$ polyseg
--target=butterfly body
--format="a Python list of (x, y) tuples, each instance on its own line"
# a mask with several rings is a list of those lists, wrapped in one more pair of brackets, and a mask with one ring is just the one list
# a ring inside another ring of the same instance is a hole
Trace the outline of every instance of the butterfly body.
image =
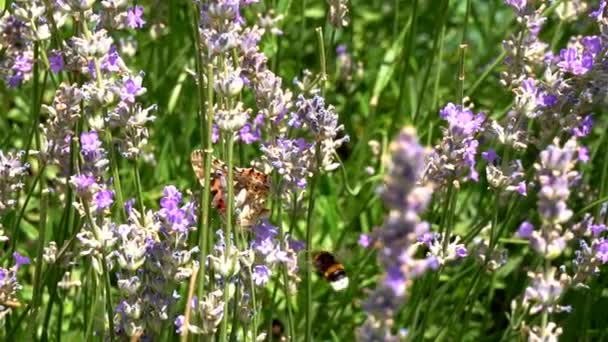
[[(237, 220), (237, 224), (242, 227), (247, 228), (255, 224), (261, 218), (267, 215), (266, 202), (270, 189), (269, 176), (253, 168), (245, 168), (233, 167), (233, 187), (235, 195), (235, 209)], [(225, 217), (227, 207), (227, 189), (228, 169), (227, 165), (217, 158), (212, 156), (210, 178), (210, 193), (212, 197), (212, 206)], [(202, 186), (204, 183), (204, 178), (205, 152), (201, 150), (196, 150), (192, 152), (191, 159), (193, 170)]]

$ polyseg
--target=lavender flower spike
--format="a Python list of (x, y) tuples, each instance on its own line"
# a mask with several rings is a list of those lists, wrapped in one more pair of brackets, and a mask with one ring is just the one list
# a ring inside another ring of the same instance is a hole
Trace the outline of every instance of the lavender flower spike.
[[(378, 257), (380, 263), (385, 270), (384, 276), (363, 306), (368, 315), (368, 319), (358, 331), (359, 340), (365, 340), (367, 336), (391, 336), (390, 331), (393, 323), (392, 316), (405, 299), (407, 290), (413, 279), (419, 276), (429, 268), (438, 267), (436, 257), (431, 255), (423, 259), (416, 259), (417, 239), (429, 230), (429, 223), (420, 220), (419, 215), (427, 206), (432, 194), (432, 186), (419, 183), (424, 170), (427, 152), (418, 142), (413, 128), (405, 127), (390, 146), (391, 157), (388, 162), (387, 173), (381, 194), (389, 211), (382, 227), (373, 232), (372, 238), (379, 250)], [(399, 340), (395, 336), (384, 340)]]

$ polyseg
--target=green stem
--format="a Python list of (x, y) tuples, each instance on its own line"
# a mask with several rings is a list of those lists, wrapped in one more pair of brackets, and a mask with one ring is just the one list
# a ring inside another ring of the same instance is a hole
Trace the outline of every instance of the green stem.
[(321, 166), (320, 159), (321, 151), (321, 147), (319, 142), (316, 143), (315, 154), (316, 168), (312, 177), (310, 188), (307, 217), (306, 242), (306, 281), (305, 304), (305, 312), (306, 328), (305, 341), (309, 342), (313, 340), (312, 335), (312, 267), (313, 263), (312, 256), (312, 238), (313, 232), (312, 217), (314, 212), (315, 202), (315, 192), (319, 176), (319, 169)]
[(145, 213), (145, 209), (143, 201), (143, 193), (141, 184), (141, 180), (138, 167), (139, 165), (139, 157), (135, 157), (134, 163), (133, 166), (133, 172), (135, 183), (135, 184), (138, 206), (141, 216), (142, 224), (144, 223)]
[[(204, 146), (205, 158), (203, 188), (201, 192), (201, 213), (199, 243), (200, 254), (199, 259), (200, 268), (198, 294), (199, 298), (203, 298), (205, 291), (205, 286), (206, 260), (208, 252), (209, 231), (210, 197), (210, 178), (213, 147), (211, 139), (214, 113), (214, 108), (213, 103), (214, 99), (213, 78), (213, 67), (210, 63), (206, 68), (207, 76), (207, 116), (206, 121), (203, 110), (204, 102), (203, 98), (200, 99), (201, 103), (201, 121), (200, 125), (203, 132), (201, 135), (205, 137)], [(203, 75), (199, 74), (199, 88), (203, 91), (202, 87)], [(201, 92), (198, 96), (203, 96)]]
[[(226, 135), (226, 143), (227, 155), (226, 162), (228, 170), (227, 171), (227, 203), (226, 210), (225, 253), (224, 257), (226, 258), (225, 262), (228, 264), (227, 258), (230, 258), (232, 252), (231, 251), (233, 222), (234, 198), (234, 174), (233, 170), (234, 138), (232, 132), (228, 132)], [(225, 342), (227, 337), (227, 326), (229, 307), (229, 302), (230, 298), (229, 291), (229, 287), (230, 283), (225, 278), (224, 291), (224, 312), (221, 324), (220, 335), (220, 341)]]

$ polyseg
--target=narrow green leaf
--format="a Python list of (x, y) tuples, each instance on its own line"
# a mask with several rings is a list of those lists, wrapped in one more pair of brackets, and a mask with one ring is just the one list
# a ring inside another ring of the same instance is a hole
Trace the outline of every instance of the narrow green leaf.
[(377, 75), (370, 103), (370, 105), (374, 107), (376, 106), (380, 95), (389, 83), (392, 78), (397, 62), (396, 64), (397, 57), (401, 54), (403, 47), (402, 40), (411, 23), (410, 21), (402, 30), (398, 37), (384, 55), (382, 63)]

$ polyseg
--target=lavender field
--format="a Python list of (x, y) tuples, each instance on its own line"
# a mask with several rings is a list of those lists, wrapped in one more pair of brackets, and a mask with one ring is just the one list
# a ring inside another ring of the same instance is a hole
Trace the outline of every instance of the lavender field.
[(0, 341), (608, 341), (608, 118), (608, 0), (0, 0)]

